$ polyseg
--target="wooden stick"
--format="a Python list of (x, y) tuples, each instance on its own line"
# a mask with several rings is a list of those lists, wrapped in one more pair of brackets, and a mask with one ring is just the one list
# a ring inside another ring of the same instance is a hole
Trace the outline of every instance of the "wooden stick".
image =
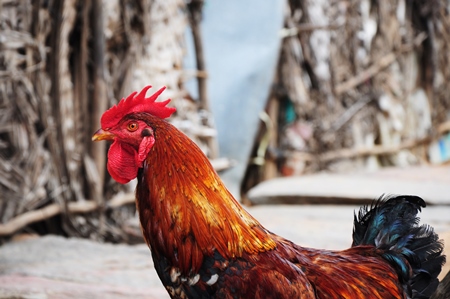
[[(105, 37), (103, 31), (103, 17), (102, 0), (93, 0), (92, 4), (93, 14), (93, 60), (93, 84), (92, 107), (92, 117), (90, 127), (91, 132), (95, 132), (100, 127), (100, 119), (102, 115), (107, 108), (107, 99), (104, 72)], [(97, 167), (98, 177), (93, 187), (93, 191), (90, 197), (100, 202), (103, 200), (102, 192), (105, 179), (106, 151), (105, 152), (106, 144), (103, 142), (90, 142), (90, 155)]]
[(376, 62), (368, 68), (355, 76), (340, 84), (335, 87), (335, 93), (337, 96), (361, 84), (371, 78), (394, 62), (399, 54), (410, 51), (410, 50), (419, 45), (420, 45), (427, 36), (423, 33), (420, 33), (414, 40), (412, 44), (405, 45), (396, 53), (392, 52), (382, 57)]
[(334, 160), (355, 158), (365, 156), (378, 155), (393, 154), (399, 151), (406, 149), (414, 148), (414, 147), (428, 143), (431, 141), (431, 137), (424, 137), (426, 138), (415, 140), (409, 140), (399, 145), (386, 147), (388, 146), (379, 145), (369, 148), (347, 148), (335, 151), (327, 152), (323, 154), (315, 155), (310, 153), (300, 152), (291, 152), (291, 155), (295, 156), (299, 160), (308, 161), (312, 161), (329, 162)]
[[(9, 221), (3, 224), (0, 224), (0, 236), (10, 235), (22, 228), (30, 224), (50, 218), (56, 215), (61, 214), (64, 210), (68, 213), (87, 213), (95, 211), (101, 208), (101, 202), (92, 200), (85, 200), (87, 201), (70, 202), (67, 206), (67, 210), (66, 210), (58, 204), (52, 204), (40, 209), (27, 212), (13, 218)], [(106, 208), (115, 208), (130, 204), (134, 204), (135, 200), (135, 193), (119, 193), (106, 203)], [(211, 161), (217, 171), (231, 166), (231, 162), (227, 159), (218, 159)]]
[[(43, 208), (27, 212), (16, 217), (4, 224), (0, 224), (0, 236), (10, 235), (22, 228), (30, 224), (47, 219), (62, 213), (64, 209), (58, 204), (52, 204)], [(88, 213), (99, 209), (100, 205), (97, 201), (89, 200), (84, 201), (70, 202), (67, 206), (67, 213)], [(131, 193), (127, 193), (125, 194), (119, 194), (114, 197), (108, 202), (107, 207), (112, 208), (120, 207), (121, 206), (134, 203), (135, 194)]]
[(319, 156), (319, 160), (323, 162), (328, 162), (333, 160), (351, 158), (359, 157), (363, 156), (380, 155), (393, 154), (398, 152), (402, 150), (409, 149), (422, 145), (426, 144), (431, 142), (432, 138), (428, 136), (420, 139), (408, 140), (398, 145), (391, 146), (387, 147), (382, 145), (369, 148), (344, 149), (339, 151), (326, 153)]
[[(92, 0), (92, 16), (91, 23), (93, 27), (93, 83), (92, 106), (92, 117), (90, 126), (91, 132), (95, 132), (99, 126), (101, 117), (108, 106), (105, 77), (105, 53), (106, 45), (104, 33), (104, 25), (103, 4), (103, 0)], [(91, 193), (88, 195), (95, 200), (100, 207), (104, 207), (106, 205), (103, 194), (103, 190), (106, 174), (105, 164), (106, 166), (106, 144), (103, 142), (90, 142), (89, 152), (96, 166), (98, 175), (96, 180), (91, 185)], [(99, 223), (98, 228), (100, 236), (104, 234), (106, 223), (106, 216), (100, 209), (99, 216)]]
[(369, 79), (378, 73), (383, 69), (387, 67), (396, 60), (397, 55), (394, 53), (389, 53), (365, 70), (355, 76), (340, 84), (335, 87), (335, 95), (339, 95), (361, 84)]
[[(329, 162), (334, 160), (343, 159), (347, 159), (365, 156), (393, 154), (398, 152), (402, 150), (409, 149), (419, 146), (428, 144), (435, 140), (435, 136), (427, 136), (422, 138), (409, 140), (405, 141), (398, 145), (391, 146), (387, 146), (379, 145), (369, 148), (347, 148), (335, 151), (332, 151), (325, 153), (317, 155), (301, 152), (292, 152), (291, 154), (295, 156), (300, 160), (307, 161), (312, 161)], [(450, 132), (450, 120), (441, 124), (437, 128), (437, 137), (447, 132)]]
[[(269, 147), (273, 148), (277, 148), (278, 144), (278, 118), (280, 107), (280, 102), (272, 95), (268, 103), (267, 111), (269, 117), (269, 121), (272, 120), (271, 122), (266, 124), (269, 136), (268, 135), (269, 140), (264, 152), (264, 157), (268, 148)], [(265, 160), (265, 164), (263, 176), (264, 176), (263, 180), (267, 180), (277, 177), (278, 173), (276, 162), (272, 159)]]
[[(206, 74), (206, 68), (201, 30), (201, 26), (200, 25), (202, 17), (202, 11), (204, 3), (204, 0), (191, 0), (187, 5), (189, 12), (189, 16), (196, 55), (197, 74)], [(198, 91), (199, 95), (199, 100), (201, 109), (211, 112), (207, 91), (207, 76), (197, 76)], [(219, 154), (218, 146), (216, 138), (208, 138), (207, 142), (210, 150), (209, 158), (214, 159), (218, 158)], [(210, 123), (208, 124), (204, 123), (204, 125), (211, 125)]]
[[(189, 2), (187, 5), (189, 12), (189, 16), (196, 55), (196, 66), (198, 72), (206, 72), (202, 38), (201, 29), (200, 25), (202, 17), (203, 0), (194, 0)], [(207, 91), (206, 78), (202, 76), (198, 76), (198, 81), (197, 79), (198, 87), (199, 98), (200, 104), (202, 109), (209, 111), (209, 103), (207, 95)]]
[(281, 38), (285, 38), (288, 37), (295, 36), (301, 33), (305, 33), (314, 31), (319, 30), (336, 30), (343, 26), (343, 24), (335, 24), (319, 25), (307, 23), (301, 23), (303, 24), (298, 24), (297, 26), (286, 28), (281, 29), (280, 34)]

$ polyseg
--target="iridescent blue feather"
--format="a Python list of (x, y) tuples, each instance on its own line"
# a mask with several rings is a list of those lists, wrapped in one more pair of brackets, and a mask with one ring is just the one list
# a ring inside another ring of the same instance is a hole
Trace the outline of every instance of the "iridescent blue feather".
[(445, 256), (442, 255), (443, 245), (432, 228), (426, 225), (419, 225), (419, 219), (417, 215), (426, 204), (423, 199), (417, 196), (382, 196), (370, 206), (361, 208), (358, 214), (354, 216), (353, 246), (364, 245), (372, 245), (381, 250), (383, 256), (397, 272), (406, 292), (413, 298), (429, 298), (438, 285), (437, 277), (445, 261)]

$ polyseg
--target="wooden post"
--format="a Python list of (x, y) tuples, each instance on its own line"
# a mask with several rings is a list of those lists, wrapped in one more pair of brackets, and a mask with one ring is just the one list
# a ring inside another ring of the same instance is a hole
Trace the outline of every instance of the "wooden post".
[[(92, 103), (92, 118), (91, 122), (92, 134), (96, 129), (100, 128), (100, 117), (107, 108), (107, 100), (105, 87), (104, 70), (105, 39), (103, 29), (103, 23), (102, 0), (93, 0), (92, 5), (93, 44), (94, 77), (93, 79), (94, 85)], [(91, 142), (90, 153), (95, 162), (98, 173), (98, 179), (93, 192), (93, 199), (102, 204), (104, 203), (103, 194), (103, 189), (105, 178), (106, 149), (104, 142)]]
[[(193, 38), (194, 45), (196, 53), (196, 64), (198, 72), (202, 73), (206, 70), (204, 56), (202, 38), (201, 27), (200, 25), (202, 17), (202, 9), (204, 2), (203, 0), (191, 0), (187, 5), (189, 12), (189, 17)], [(201, 108), (209, 111), (209, 103), (207, 93), (206, 76), (198, 76), (197, 84), (198, 84), (199, 99)]]
[[(279, 102), (277, 98), (272, 95), (269, 100), (267, 109), (267, 113), (271, 121), (271, 127), (266, 129), (269, 130), (269, 142), (268, 147), (273, 149), (277, 148), (278, 138), (278, 122), (279, 106)], [(272, 158), (268, 158), (270, 159), (265, 159), (264, 172), (263, 176), (263, 180), (268, 180), (277, 177), (278, 173), (276, 161)]]
[[(203, 48), (201, 28), (200, 24), (202, 17), (202, 10), (204, 2), (203, 0), (191, 0), (187, 5), (189, 12), (189, 18), (193, 37), (194, 45), (196, 53), (196, 60), (197, 72), (202, 74), (206, 73), (206, 69)], [(211, 113), (207, 92), (207, 76), (197, 76), (198, 91), (199, 95), (200, 108), (205, 110)], [(208, 145), (210, 149), (209, 159), (216, 159), (219, 155), (217, 142), (216, 138), (212, 137), (208, 139)], [(208, 124), (203, 124), (205, 125), (214, 126), (210, 123)]]

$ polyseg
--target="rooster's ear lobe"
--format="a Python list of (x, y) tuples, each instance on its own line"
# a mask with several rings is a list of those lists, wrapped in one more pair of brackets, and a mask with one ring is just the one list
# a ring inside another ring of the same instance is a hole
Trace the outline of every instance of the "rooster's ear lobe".
[(144, 161), (147, 157), (155, 142), (155, 138), (154, 138), (153, 134), (150, 136), (144, 137), (141, 142), (139, 146), (139, 149), (137, 155), (137, 166), (138, 164), (141, 168)]

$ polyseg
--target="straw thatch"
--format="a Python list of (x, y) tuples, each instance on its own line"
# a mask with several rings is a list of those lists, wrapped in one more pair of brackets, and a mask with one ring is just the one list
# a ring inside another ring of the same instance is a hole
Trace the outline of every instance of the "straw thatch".
[[(33, 1), (11, 0), (1, 2), (0, 47), (0, 149), (0, 236), (10, 235), (18, 231), (45, 233), (49, 232), (117, 241), (128, 239), (125, 223), (134, 213), (133, 198), (117, 193), (125, 189), (111, 180), (105, 170), (106, 144), (90, 142), (90, 136), (99, 126), (100, 114), (126, 94), (150, 84), (157, 88), (166, 84), (167, 90), (163, 96), (173, 98), (172, 104), (180, 110), (172, 120), (181, 127), (208, 152), (210, 140), (214, 137), (214, 129), (204, 125), (198, 112), (200, 104), (190, 99), (183, 87), (183, 82), (198, 73), (184, 71), (181, 64), (185, 54), (184, 36), (188, 23), (186, 3), (181, 0), (115, 0), (107, 1), (95, 0)], [(131, 203), (128, 207), (116, 208)]]
[(279, 175), (297, 175), (324, 170), (335, 171), (372, 170), (388, 165), (402, 166), (439, 161), (431, 150), (440, 136), (449, 130), (450, 92), (450, 60), (450, 17), (449, 6), (440, 1), (370, 1), (290, 0), (285, 18), (285, 28), (282, 33), (284, 37), (275, 85), (267, 111), (275, 124), (266, 124), (262, 132), (262, 142), (255, 151), (255, 156), (267, 147), (264, 167), (257, 167), (260, 172), (247, 183), (251, 186), (256, 181)]

